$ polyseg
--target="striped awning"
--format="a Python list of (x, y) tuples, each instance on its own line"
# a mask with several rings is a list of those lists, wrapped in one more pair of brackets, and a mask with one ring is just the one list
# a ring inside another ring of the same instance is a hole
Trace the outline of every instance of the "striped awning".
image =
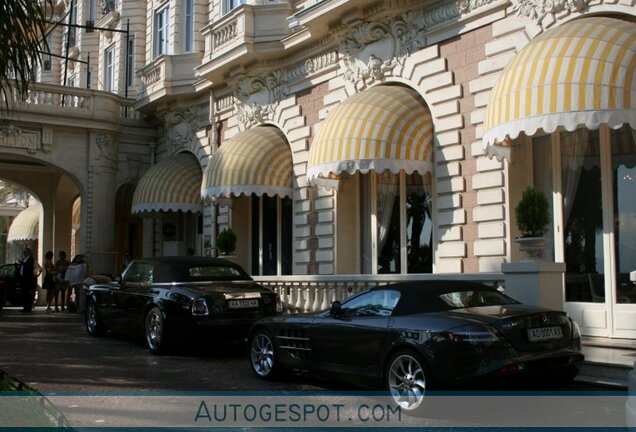
[(7, 235), (7, 242), (33, 241), (38, 239), (39, 229), (39, 220), (42, 209), (41, 203), (31, 205), (19, 213), (12, 222)]
[(291, 151), (284, 135), (276, 127), (260, 126), (245, 131), (223, 142), (217, 152), (212, 156), (208, 165), (205, 170), (201, 187), (201, 195), (203, 199), (226, 197), (255, 194), (259, 196), (266, 194), (270, 196), (290, 197), (292, 192), (292, 158)]
[(636, 23), (610, 18), (594, 17), (571, 21), (540, 35), (523, 48), (507, 66), (493, 89), (485, 114), (483, 143), (488, 154), (506, 157), (511, 144), (510, 140), (518, 137), (520, 133), (531, 136), (541, 129), (547, 133), (553, 132), (560, 126), (571, 132), (580, 126), (595, 130), (602, 124), (607, 124), (612, 128), (617, 128), (627, 123), (636, 129)]
[(431, 114), (423, 101), (415, 91), (407, 87), (384, 85), (372, 88), (348, 98), (331, 111), (321, 126), (310, 147), (307, 176), (310, 183), (328, 187), (335, 186), (334, 182), (343, 173), (353, 174), (358, 171), (364, 173), (374, 170), (380, 174), (387, 170), (393, 173), (398, 173), (403, 169), (408, 175), (416, 171), (423, 175), (432, 171), (433, 125)]
[(134, 192), (132, 203), (132, 213), (177, 211), (188, 212), (201, 212), (202, 208), (199, 192), (202, 178), (200, 165), (194, 156), (186, 153), (182, 153), (163, 160), (152, 166), (140, 180)]

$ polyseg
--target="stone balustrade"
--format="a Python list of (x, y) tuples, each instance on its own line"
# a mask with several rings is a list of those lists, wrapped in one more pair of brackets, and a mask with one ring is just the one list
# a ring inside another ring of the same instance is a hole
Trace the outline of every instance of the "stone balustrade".
[(493, 286), (504, 287), (504, 275), (500, 273), (490, 273), (468, 274), (459, 274), (381, 275), (345, 275), (323, 276), (265, 276), (253, 277), (256, 281), (263, 285), (271, 288), (278, 293), (283, 304), (283, 313), (288, 314), (314, 312), (328, 309), (333, 301), (337, 300), (341, 301), (373, 287), (393, 283), (409, 281), (440, 280), (471, 281), (481, 282)]
[(229, 22), (225, 23), (220, 27), (212, 32), (212, 38), (213, 42), (212, 49), (213, 53), (238, 37), (238, 20), (239, 19), (235, 18)]
[(8, 89), (6, 93), (0, 92), (0, 105), (12, 107), (17, 110), (34, 114), (51, 114), (52, 110), (57, 115), (66, 115), (78, 118), (97, 118), (106, 120), (110, 117), (122, 117), (134, 119), (140, 118), (139, 114), (134, 108), (132, 99), (119, 96), (115, 94), (96, 90), (41, 83), (32, 83), (29, 87), (26, 97), (21, 97), (14, 88)]

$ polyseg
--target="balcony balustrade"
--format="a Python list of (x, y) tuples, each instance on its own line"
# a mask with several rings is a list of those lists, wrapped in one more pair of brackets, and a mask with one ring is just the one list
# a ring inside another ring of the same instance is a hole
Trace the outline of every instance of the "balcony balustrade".
[(265, 58), (281, 56), (283, 48), (281, 40), (291, 32), (286, 19), (291, 13), (291, 6), (288, 2), (268, 3), (255, 2), (255, 4), (244, 4), (234, 9), (217, 21), (211, 23), (203, 29), (203, 35), (205, 39), (205, 53), (204, 62), (198, 69), (200, 75), (205, 75), (211, 81), (220, 79), (226, 71), (243, 63)]
[(137, 105), (140, 106), (155, 102), (163, 98), (181, 94), (185, 94), (193, 92), (193, 84), (198, 79), (195, 75), (194, 69), (201, 63), (202, 54), (197, 52), (190, 53), (160, 56), (150, 63), (139, 70), (137, 74), (143, 84), (140, 93), (137, 98)]
[(30, 115), (39, 117), (43, 116), (54, 120), (59, 118), (88, 119), (118, 122), (125, 118), (130, 119), (140, 119), (140, 114), (133, 107), (133, 100), (110, 93), (94, 90), (50, 84), (32, 83), (25, 98), (21, 97), (13, 88), (4, 93), (0, 92), (0, 105), (10, 107), (8, 116), (11, 116), (11, 112), (19, 112), (23, 119)]
[(408, 281), (443, 280), (466, 281), (475, 281), (498, 287), (504, 287), (504, 273), (464, 273), (462, 274), (438, 274), (398, 275), (392, 274), (372, 275), (294, 276), (257, 276), (253, 278), (261, 284), (271, 288), (278, 293), (283, 304), (283, 312), (286, 314), (316, 312), (328, 309), (333, 301), (337, 300), (341, 301), (347, 298), (376, 286)]

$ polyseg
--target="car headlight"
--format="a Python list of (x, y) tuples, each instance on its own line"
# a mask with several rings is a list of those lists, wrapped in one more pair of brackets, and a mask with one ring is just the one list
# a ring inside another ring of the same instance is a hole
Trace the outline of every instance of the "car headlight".
[(209, 309), (206, 301), (205, 298), (198, 298), (194, 300), (194, 301), (191, 308), (192, 314), (192, 315), (197, 316), (202, 316), (209, 315)]
[(456, 328), (448, 332), (448, 338), (455, 343), (467, 343), (473, 345), (492, 345), (500, 342), (499, 337), (491, 330), (489, 328), (476, 325), (468, 325)]

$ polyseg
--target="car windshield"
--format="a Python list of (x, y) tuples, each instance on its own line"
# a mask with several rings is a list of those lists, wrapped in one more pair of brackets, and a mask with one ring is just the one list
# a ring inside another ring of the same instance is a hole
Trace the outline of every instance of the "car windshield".
[(496, 290), (466, 290), (464, 291), (457, 291), (441, 294), (437, 297), (450, 309), (454, 309), (486, 306), (503, 305), (515, 303), (515, 301)]

